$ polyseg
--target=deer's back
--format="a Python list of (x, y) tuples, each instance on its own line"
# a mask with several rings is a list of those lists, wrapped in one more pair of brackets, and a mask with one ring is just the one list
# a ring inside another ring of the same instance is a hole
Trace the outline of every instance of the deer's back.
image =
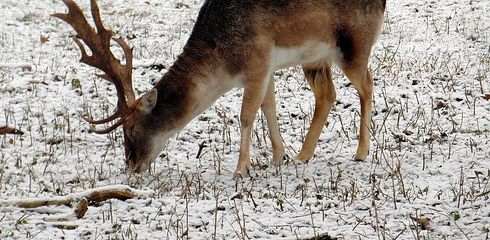
[(308, 42), (322, 42), (334, 46), (343, 41), (349, 46), (336, 46), (346, 48), (351, 48), (354, 42), (362, 42), (370, 49), (376, 39), (383, 17), (385, 6), (385, 0), (207, 0), (202, 7), (189, 41), (188, 45), (193, 45), (201, 48), (212, 49), (228, 62), (231, 68), (238, 72), (240, 65), (253, 53), (260, 53), (271, 44), (278, 47), (289, 48), (301, 46)]

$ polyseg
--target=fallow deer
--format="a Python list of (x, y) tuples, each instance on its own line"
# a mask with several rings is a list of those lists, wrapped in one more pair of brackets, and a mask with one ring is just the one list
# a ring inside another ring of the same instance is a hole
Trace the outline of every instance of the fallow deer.
[[(122, 125), (123, 129), (126, 162), (131, 173), (145, 171), (163, 149), (168, 139), (185, 127), (187, 123), (204, 111), (223, 94), (236, 87), (244, 88), (242, 107), (240, 116), (241, 130), (240, 154), (234, 176), (243, 176), (249, 173), (251, 163), (249, 154), (252, 128), (257, 113), (260, 107), (266, 118), (273, 150), (272, 164), (281, 165), (285, 154), (276, 115), (273, 73), (278, 69), (302, 64), (306, 79), (313, 91), (316, 105), (311, 125), (301, 150), (295, 159), (307, 163), (312, 157), (322, 129), (336, 97), (336, 92), (332, 81), (331, 64), (337, 64), (358, 91), (361, 106), (360, 134), (355, 160), (366, 160), (370, 146), (370, 117), (372, 97), (372, 79), (367, 66), (370, 53), (382, 27), (386, 2), (382, 0), (206, 0), (200, 11), (192, 32), (182, 52), (175, 62), (153, 88), (136, 100), (132, 87), (132, 49), (120, 38), (114, 39), (123, 49), (127, 63), (121, 64), (109, 49), (113, 33), (103, 26), (96, 0), (91, 0), (91, 8), (96, 30), (89, 25), (79, 6), (71, 0), (63, 0), (69, 10), (67, 14), (57, 13), (53, 15), (70, 24), (78, 34), (74, 39), (82, 54), (81, 61), (105, 72), (98, 76), (115, 84), (118, 97), (117, 109), (113, 115), (103, 120), (85, 119), (92, 124), (103, 124), (119, 119), (115, 124), (104, 130), (94, 130), (101, 134), (107, 133)], [(84, 50), (85, 45), (91, 49), (91, 56)]]

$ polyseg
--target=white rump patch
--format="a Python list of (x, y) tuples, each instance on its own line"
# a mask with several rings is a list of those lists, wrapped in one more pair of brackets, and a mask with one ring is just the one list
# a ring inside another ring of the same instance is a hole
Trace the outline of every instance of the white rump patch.
[(310, 42), (302, 46), (287, 48), (279, 47), (275, 47), (272, 52), (273, 64), (273, 70), (303, 64), (313, 63), (322, 60), (333, 62), (339, 59), (340, 51), (337, 47), (333, 47), (329, 45), (324, 42)]

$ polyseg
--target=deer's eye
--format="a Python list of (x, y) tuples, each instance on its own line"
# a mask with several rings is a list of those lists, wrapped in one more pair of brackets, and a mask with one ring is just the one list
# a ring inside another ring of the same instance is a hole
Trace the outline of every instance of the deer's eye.
[(127, 140), (132, 140), (135, 134), (134, 131), (134, 126), (130, 126), (132, 127), (128, 127), (127, 130), (126, 128), (124, 132), (125, 136), (129, 139)]

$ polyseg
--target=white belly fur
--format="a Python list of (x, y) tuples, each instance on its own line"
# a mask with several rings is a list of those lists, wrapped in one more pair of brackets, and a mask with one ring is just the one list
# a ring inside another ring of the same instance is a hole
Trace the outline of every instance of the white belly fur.
[(322, 60), (330, 62), (335, 62), (339, 58), (340, 54), (340, 50), (336, 47), (331, 46), (323, 42), (315, 42), (313, 43), (308, 43), (303, 46), (288, 48), (279, 47), (275, 47), (272, 51), (273, 64), (272, 65), (273, 70), (303, 64), (313, 63)]

